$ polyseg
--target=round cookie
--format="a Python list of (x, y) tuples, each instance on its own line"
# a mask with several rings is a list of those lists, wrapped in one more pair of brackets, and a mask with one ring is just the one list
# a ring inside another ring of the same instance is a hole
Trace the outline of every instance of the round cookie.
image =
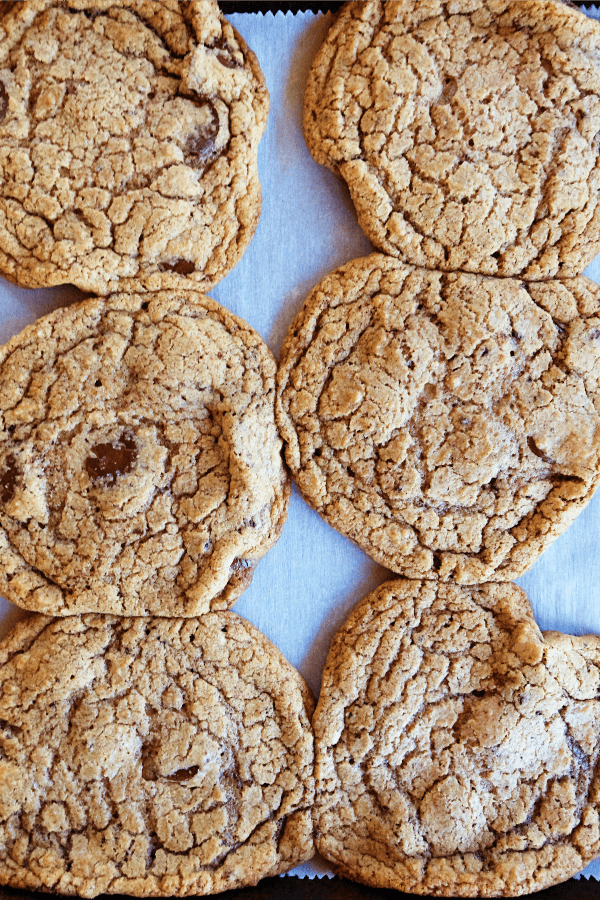
[(0, 350), (0, 593), (22, 607), (56, 615), (89, 612), (190, 616), (230, 606), (251, 581), (254, 566), (278, 539), (287, 513), (289, 486), (274, 418), (275, 360), (255, 330), (214, 301), (193, 291), (117, 294), (59, 310), (35, 322)]
[(409, 266), (392, 258), (376, 254), (346, 264), (316, 286), (288, 332), (281, 352), (276, 413), (288, 463), (304, 497), (331, 525), (355, 541), (378, 562), (399, 574), (469, 583), (511, 580), (522, 574), (588, 503), (600, 479), (600, 289), (584, 276), (564, 282), (527, 283), (467, 274), (447, 274)]
[(578, 276), (600, 250), (600, 157), (596, 135), (600, 129), (600, 64), (596, 50), (600, 41), (600, 24), (558, 0), (410, 0), (386, 2), (346, 2), (314, 62), (305, 94), (304, 133), (312, 156), (346, 180), (362, 227), (377, 248), (411, 263), (437, 269), (537, 279)]
[(341, 875), (372, 886), (434, 896), (514, 896), (533, 892), (569, 878), (600, 853), (600, 779), (598, 768), (600, 745), (600, 637), (539, 632), (524, 591), (510, 583), (469, 587), (400, 579), (387, 583), (362, 601), (335, 637), (326, 664), (318, 707), (314, 716), (316, 785), (315, 844)]
[(0, 273), (23, 286), (38, 287), (69, 283), (101, 295), (117, 290), (191, 287), (208, 291), (240, 260), (256, 228), (262, 203), (255, 155), (264, 130), (270, 101), (256, 57), (219, 11), (215, 0), (154, 2), (146, 0), (29, 0), (14, 4), (0, 20)]
[(38, 615), (21, 624), (0, 645), (0, 707), (2, 746), (0, 765), (0, 883), (14, 887), (93, 897), (102, 892), (142, 896), (177, 896), (213, 893), (247, 885), (284, 871), (313, 856), (311, 808), (314, 799), (312, 709), (311, 693), (299, 674), (258, 630), (233, 613), (210, 613), (198, 619), (124, 618), (90, 615), (57, 620)]

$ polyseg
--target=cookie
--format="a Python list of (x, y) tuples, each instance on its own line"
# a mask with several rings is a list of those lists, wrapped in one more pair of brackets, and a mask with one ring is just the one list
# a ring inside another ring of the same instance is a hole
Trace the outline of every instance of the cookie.
[(600, 64), (596, 50), (600, 41), (600, 24), (558, 0), (405, 0), (399, 3), (347, 2), (312, 66), (305, 97), (304, 132), (313, 157), (340, 175), (348, 185), (362, 227), (377, 248), (413, 264), (444, 270), (535, 279), (578, 276), (600, 250), (600, 158), (596, 136), (600, 128)]
[(116, 294), (60, 309), (32, 324), (0, 350), (0, 593), (22, 607), (58, 616), (91, 611), (130, 615), (196, 615), (211, 609), (227, 609), (251, 581), (254, 566), (280, 536), (287, 512), (289, 486), (274, 418), (275, 360), (255, 330), (214, 301), (193, 291)]
[(141, 896), (174, 896), (205, 894), (256, 883), (260, 878), (278, 874), (313, 856), (311, 809), (314, 796), (312, 715), (313, 703), (307, 685), (279, 651), (257, 629), (233, 613), (210, 613), (198, 619), (124, 618), (92, 615), (56, 619), (38, 615), (19, 625), (0, 645), (0, 884), (91, 897), (103, 892)]
[(216, 2), (159, 2), (144, 0), (31, 0), (13, 4), (0, 23), (0, 274), (27, 288), (69, 283), (98, 294), (144, 287), (149, 290), (188, 287), (208, 291), (240, 260), (257, 226), (261, 203), (256, 154), (268, 114), (268, 93), (256, 57), (219, 11)]
[(304, 498), (332, 525), (386, 567), (406, 576), (453, 580), (463, 584), (510, 580), (524, 573), (590, 500), (600, 477), (600, 287), (583, 277), (563, 282), (528, 283), (460, 273), (448, 274), (408, 266), (392, 258), (375, 254), (344, 265), (314, 288), (284, 340), (278, 374), (277, 418), (288, 464)]
[(400, 579), (387, 583), (362, 601), (334, 639), (326, 664), (319, 703), (314, 718), (316, 787), (315, 844), (341, 875), (372, 886), (434, 896), (514, 896), (537, 891), (569, 878), (600, 853), (600, 778), (597, 770), (600, 747), (600, 638), (538, 631), (526, 594), (515, 585), (508, 583), (470, 587)]

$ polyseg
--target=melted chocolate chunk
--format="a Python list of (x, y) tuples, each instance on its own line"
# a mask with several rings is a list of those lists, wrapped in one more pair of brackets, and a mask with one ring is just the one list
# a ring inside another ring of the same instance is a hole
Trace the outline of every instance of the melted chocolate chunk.
[(230, 69), (243, 67), (243, 61), (239, 62), (233, 54), (236, 52), (234, 47), (229, 44), (223, 34), (211, 45), (217, 51), (215, 55), (220, 63), (225, 67)]
[(17, 480), (19, 473), (14, 455), (10, 454), (4, 461), (4, 471), (0, 477), (0, 498), (4, 504), (9, 503), (13, 498), (15, 494)]
[(3, 82), (0, 81), (0, 123), (4, 120), (7, 114), (9, 105), (9, 97), (8, 92)]
[(163, 272), (166, 271), (172, 271), (184, 275), (190, 274), (195, 271), (195, 264), (191, 261), (180, 258), (173, 263), (160, 263), (158, 269)]
[(528, 437), (527, 442), (528, 446), (532, 453), (544, 461), (549, 464), (555, 464), (555, 460), (549, 457), (540, 450), (532, 437)]
[(165, 780), (180, 783), (184, 782), (194, 777), (199, 772), (199, 766), (195, 765), (188, 768), (179, 770), (166, 777)]
[(240, 68), (240, 64), (236, 60), (236, 59), (227, 53), (222, 51), (220, 51), (215, 54), (219, 62), (225, 67), (231, 69)]
[(568, 475), (559, 474), (553, 475), (551, 479), (553, 483), (557, 484), (566, 483), (564, 482), (574, 483), (582, 485), (585, 485), (586, 483), (584, 479), (578, 476)]
[(117, 476), (127, 474), (132, 471), (137, 457), (137, 447), (133, 437), (123, 436), (115, 443), (103, 443), (95, 445), (92, 449), (93, 455), (86, 458), (85, 467), (91, 480), (95, 481), (105, 478), (115, 480)]
[(214, 155), (216, 150), (215, 140), (218, 134), (219, 128), (219, 118), (215, 106), (209, 101), (202, 104), (208, 109), (210, 115), (208, 121), (204, 124), (197, 126), (195, 130), (188, 138), (184, 148), (185, 160), (188, 165), (197, 167), (206, 163), (210, 157)]

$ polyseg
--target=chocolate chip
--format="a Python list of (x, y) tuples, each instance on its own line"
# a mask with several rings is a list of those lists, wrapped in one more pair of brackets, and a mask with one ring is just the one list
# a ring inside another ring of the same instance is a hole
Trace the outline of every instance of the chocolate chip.
[(115, 480), (117, 476), (127, 474), (132, 471), (137, 457), (137, 445), (132, 437), (122, 436), (116, 443), (100, 443), (91, 448), (94, 455), (87, 458), (85, 464), (86, 470), (91, 480), (95, 481), (105, 478)]
[(191, 261), (180, 258), (173, 263), (161, 263), (158, 267), (160, 271), (172, 271), (184, 275), (190, 274), (195, 271), (195, 264)]
[(188, 780), (194, 777), (199, 772), (199, 766), (195, 765), (185, 769), (181, 769), (167, 776), (165, 780), (180, 783)]
[(553, 464), (556, 462), (551, 458), (549, 457), (540, 450), (532, 437), (527, 437), (527, 443), (529, 448), (533, 454), (540, 458), (547, 463)]
[(0, 478), (0, 498), (4, 504), (9, 503), (13, 498), (15, 494), (16, 484), (19, 473), (14, 455), (10, 454), (4, 461), (4, 471)]
[(214, 154), (216, 149), (215, 142), (219, 129), (219, 117), (214, 105), (209, 101), (202, 104), (207, 112), (207, 122), (198, 125), (193, 133), (188, 137), (184, 149), (186, 163), (191, 166), (199, 166), (207, 162), (210, 157)]
[(222, 51), (220, 51), (215, 54), (219, 62), (225, 67), (229, 69), (240, 68), (240, 64), (233, 57)]
[(553, 483), (560, 484), (566, 482), (574, 483), (582, 485), (586, 483), (584, 479), (578, 476), (558, 474), (553, 475), (551, 479)]
[[(215, 55), (219, 62), (225, 67), (230, 69), (243, 67), (243, 55), (240, 63), (234, 55), (236, 49), (230, 45), (222, 33), (212, 46), (216, 51)], [(241, 55), (240, 51), (238, 50), (239, 55)]]
[(4, 120), (7, 114), (9, 105), (9, 97), (8, 92), (3, 82), (0, 81), (0, 123)]

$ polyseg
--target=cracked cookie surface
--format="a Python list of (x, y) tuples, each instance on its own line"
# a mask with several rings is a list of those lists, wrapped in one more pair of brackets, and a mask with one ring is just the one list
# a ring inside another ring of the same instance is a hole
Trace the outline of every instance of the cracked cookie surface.
[(217, 892), (246, 885), (286, 870), (313, 855), (311, 809), (314, 796), (312, 715), (313, 701), (305, 682), (283, 656), (256, 628), (233, 613), (210, 613), (198, 619), (122, 618), (91, 615), (58, 619), (37, 615), (21, 623), (0, 645), (0, 883), (16, 887), (92, 897), (100, 893), (120, 893), (138, 896), (176, 896)]
[(187, 287), (207, 290), (219, 282), (242, 256), (257, 226), (261, 203), (256, 157), (268, 112), (268, 92), (255, 56), (219, 11), (215, 1), (186, 2), (147, 0), (31, 0), (13, 5), (0, 20), (0, 273), (27, 288), (69, 283), (98, 294), (125, 289)]
[(314, 288), (284, 340), (278, 374), (277, 418), (291, 472), (305, 498), (332, 526), (355, 541), (378, 562), (399, 574), (469, 583), (510, 580), (522, 574), (588, 503), (600, 479), (600, 288), (587, 278), (533, 283), (468, 274), (447, 274), (410, 266), (375, 253), (341, 267)]
[(193, 615), (230, 606), (251, 581), (254, 566), (278, 539), (287, 513), (289, 486), (274, 418), (275, 360), (255, 330), (214, 301), (198, 293), (167, 291), (143, 294), (116, 294), (59, 310), (35, 322), (0, 350), (0, 593), (22, 607), (60, 616), (85, 611), (137, 615)]
[(600, 853), (600, 778), (597, 767), (600, 748), (600, 637), (540, 633), (525, 593), (513, 583), (466, 587), (400, 579), (387, 583), (362, 601), (335, 637), (326, 664), (318, 707), (314, 716), (316, 796), (315, 844), (341, 875), (373, 886), (436, 896), (514, 896), (540, 890), (572, 876)]
[(347, 2), (313, 64), (305, 96), (304, 132), (313, 158), (337, 172), (348, 184), (361, 226), (380, 250), (425, 267), (533, 279), (578, 276), (600, 250), (600, 143), (600, 67), (597, 54), (600, 24), (558, 0), (405, 0), (401, 2)]

